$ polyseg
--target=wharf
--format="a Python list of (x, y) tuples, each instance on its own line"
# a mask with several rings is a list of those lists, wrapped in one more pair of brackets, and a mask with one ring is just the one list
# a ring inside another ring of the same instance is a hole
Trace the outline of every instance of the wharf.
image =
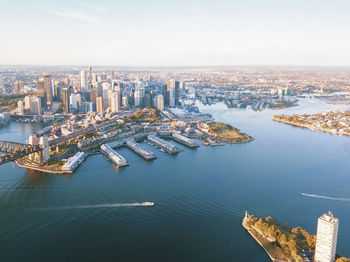
[(179, 153), (177, 152), (181, 151), (174, 145), (173, 144), (166, 141), (154, 135), (148, 135), (147, 138), (147, 140), (155, 146), (157, 146), (161, 148), (163, 150), (169, 154)]
[(175, 134), (172, 134), (171, 138), (175, 141), (176, 141), (184, 145), (192, 148), (199, 147), (199, 144), (194, 140), (179, 134), (173, 133)]
[(146, 149), (137, 143), (133, 140), (132, 139), (128, 139), (126, 140), (125, 141), (125, 146), (126, 146), (130, 149), (144, 158), (144, 159), (149, 160), (155, 159), (156, 157), (152, 152)]
[(101, 149), (102, 153), (107, 157), (108, 157), (111, 162), (119, 167), (125, 166), (129, 165), (129, 164), (123, 156), (115, 151), (116, 150), (113, 150), (111, 146), (107, 144), (103, 145), (102, 144)]

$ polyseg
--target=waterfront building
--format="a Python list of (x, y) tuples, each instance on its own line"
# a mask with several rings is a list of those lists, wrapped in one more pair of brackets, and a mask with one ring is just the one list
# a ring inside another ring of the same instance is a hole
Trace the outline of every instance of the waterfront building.
[(83, 152), (79, 152), (74, 155), (75, 156), (70, 157), (66, 163), (62, 166), (62, 170), (67, 171), (72, 171), (78, 167), (85, 159), (86, 158), (86, 154)]
[(163, 111), (164, 111), (164, 98), (162, 94), (159, 94), (156, 99), (156, 106), (158, 110)]
[(96, 109), (97, 113), (101, 113), (104, 112), (104, 101), (103, 97), (97, 97), (96, 102)]
[(118, 166), (124, 166), (128, 165), (128, 164), (125, 158), (114, 150), (107, 144), (101, 146), (101, 150), (107, 155), (112, 162)]
[(174, 140), (186, 145), (190, 147), (197, 147), (199, 146), (197, 142), (194, 140), (179, 134), (175, 133), (174, 134), (173, 132), (172, 137)]
[(156, 136), (152, 135), (148, 135), (147, 139), (152, 143), (156, 145), (157, 146), (161, 147), (163, 149), (168, 153), (170, 153), (170, 154), (179, 152), (178, 148), (174, 145), (173, 144), (166, 141)]
[(41, 114), (42, 110), (41, 112), (41, 99), (39, 97), (35, 96), (29, 96), (29, 104), (30, 114), (35, 115), (37, 115)]
[(332, 213), (328, 212), (329, 213), (324, 214), (318, 219), (317, 230), (316, 243), (315, 258), (315, 262), (334, 262), (335, 260), (337, 240), (339, 223), (339, 219), (334, 217)]

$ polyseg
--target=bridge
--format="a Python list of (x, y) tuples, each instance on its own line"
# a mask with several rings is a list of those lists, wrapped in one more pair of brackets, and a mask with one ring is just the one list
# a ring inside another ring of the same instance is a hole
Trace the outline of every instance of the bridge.
[(36, 153), (42, 151), (42, 149), (40, 146), (13, 142), (7, 141), (0, 141), (0, 165), (22, 158), (31, 154)]

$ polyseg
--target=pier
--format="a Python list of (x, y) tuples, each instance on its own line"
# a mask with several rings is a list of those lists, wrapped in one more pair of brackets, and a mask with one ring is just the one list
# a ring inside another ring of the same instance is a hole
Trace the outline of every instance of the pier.
[(154, 135), (148, 135), (147, 140), (156, 146), (160, 147), (162, 149), (166, 152), (170, 154), (178, 153), (180, 150), (174, 145)]
[(130, 149), (144, 158), (144, 159), (149, 160), (155, 159), (156, 157), (152, 152), (144, 148), (140, 145), (135, 142), (135, 141), (131, 139), (127, 139), (125, 142), (125, 146), (126, 146)]
[(101, 151), (109, 158), (111, 162), (119, 167), (125, 166), (129, 165), (129, 164), (123, 156), (118, 153), (114, 150), (113, 150), (111, 146), (107, 144), (105, 144), (101, 146)]
[(172, 136), (171, 136), (173, 140), (178, 142), (182, 144), (192, 148), (199, 147), (199, 144), (194, 140), (179, 134), (175, 133), (173, 133)]

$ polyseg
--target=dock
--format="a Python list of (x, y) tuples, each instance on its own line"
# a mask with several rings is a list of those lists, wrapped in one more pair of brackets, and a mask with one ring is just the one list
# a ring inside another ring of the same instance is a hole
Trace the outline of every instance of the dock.
[(177, 153), (180, 151), (176, 146), (171, 143), (160, 138), (154, 135), (148, 135), (146, 139), (154, 145), (159, 147), (169, 154), (172, 154)]
[(192, 148), (199, 147), (199, 144), (194, 140), (179, 134), (175, 133), (173, 133), (171, 137), (173, 140), (178, 142), (184, 145)]
[(155, 159), (156, 157), (152, 152), (146, 149), (137, 143), (133, 140), (132, 139), (128, 139), (126, 140), (125, 141), (125, 146), (126, 146), (130, 149), (144, 158), (144, 159), (149, 160)]
[(113, 151), (112, 147), (107, 144), (105, 144), (101, 146), (101, 150), (105, 156), (106, 155), (109, 158), (111, 162), (119, 167), (125, 166), (129, 165), (129, 164), (123, 156), (118, 153), (114, 150)]

